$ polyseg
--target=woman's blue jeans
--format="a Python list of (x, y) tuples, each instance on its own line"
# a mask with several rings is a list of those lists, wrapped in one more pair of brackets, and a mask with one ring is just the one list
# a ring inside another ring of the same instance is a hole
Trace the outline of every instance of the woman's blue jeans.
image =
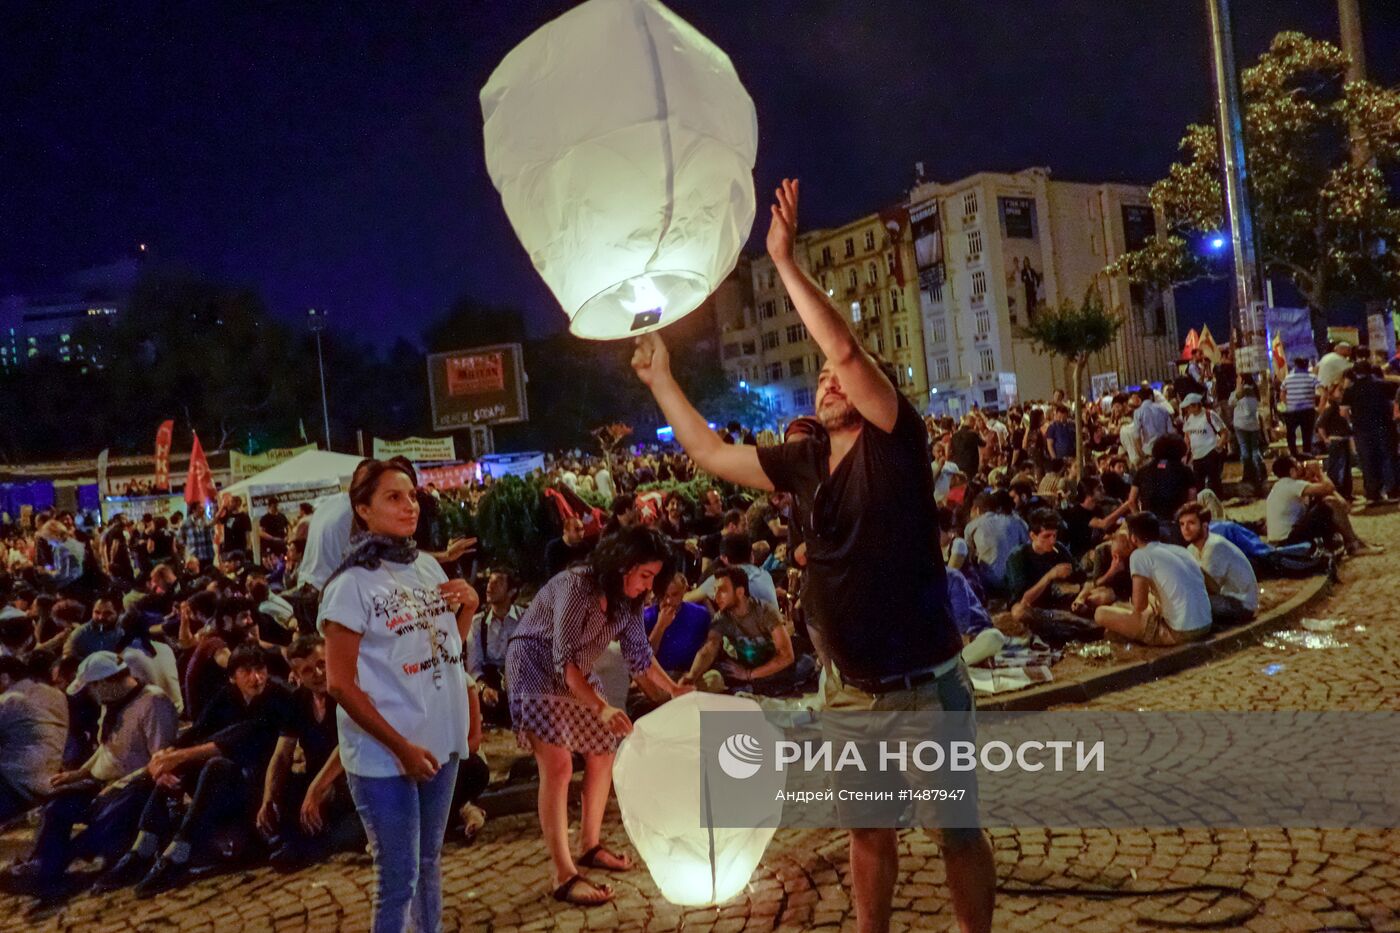
[(407, 928), (410, 915), (418, 933), (438, 933), (441, 929), (442, 897), (439, 859), (450, 812), (459, 760), (453, 755), (430, 781), (420, 783), (403, 776), (380, 778), (347, 775), (352, 798), (363, 823), (376, 866), (377, 888), (374, 904), (373, 933), (400, 933)]

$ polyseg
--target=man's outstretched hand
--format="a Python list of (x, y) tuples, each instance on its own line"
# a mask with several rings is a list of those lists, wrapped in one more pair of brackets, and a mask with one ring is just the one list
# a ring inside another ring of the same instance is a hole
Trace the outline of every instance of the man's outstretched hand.
[(775, 192), (775, 202), (772, 206), (770, 227), (766, 242), (768, 252), (775, 262), (779, 262), (791, 259), (794, 253), (798, 216), (799, 182), (795, 179), (783, 179), (780, 186)]
[(670, 375), (669, 353), (658, 333), (652, 332), (638, 338), (631, 364), (641, 381), (649, 387), (654, 387), (657, 381)]

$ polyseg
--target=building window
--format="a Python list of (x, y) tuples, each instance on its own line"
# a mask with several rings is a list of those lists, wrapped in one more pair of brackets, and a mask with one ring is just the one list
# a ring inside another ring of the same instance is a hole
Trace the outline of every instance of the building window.
[(760, 306), (760, 317), (765, 320), (774, 318), (776, 315), (776, 303), (772, 300), (766, 300)]
[(762, 334), (761, 343), (764, 350), (776, 349), (779, 345), (780, 341), (779, 335), (777, 331), (773, 331)]
[(742, 345), (743, 355), (754, 355), (756, 352), (756, 346), (754, 341), (750, 340), (748, 341), (744, 341)]
[(872, 319), (878, 317), (882, 310), (881, 297), (878, 293), (868, 296), (867, 303), (867, 308), (869, 309)]
[(904, 331), (903, 327), (898, 325), (894, 327), (894, 331), (895, 349), (903, 349), (905, 345), (904, 335)]
[(872, 251), (875, 247), (875, 235), (873, 231), (867, 230), (864, 235), (864, 246), (866, 251)]
[(945, 320), (939, 319), (934, 321), (930, 324), (929, 333), (931, 342), (936, 345), (941, 345), (947, 343), (946, 328)]
[(893, 252), (886, 253), (887, 274), (891, 276), (895, 275), (896, 269), (896, 260), (894, 251)]
[(848, 269), (848, 289), (853, 291), (857, 289), (859, 284), (858, 271), (854, 268)]
[(885, 352), (885, 344), (883, 339), (883, 335), (877, 332), (875, 335), (876, 353), (883, 355)]
[(991, 318), (989, 310), (985, 308), (981, 308), (976, 311), (975, 316), (975, 334), (979, 337), (985, 337), (989, 335), (991, 330)]
[(980, 230), (972, 230), (967, 235), (968, 262), (979, 260), (982, 252), (983, 246), (982, 234)]
[(793, 325), (789, 325), (786, 330), (786, 337), (789, 344), (802, 342), (808, 339), (809, 335), (806, 326), (802, 324), (797, 324)]
[(862, 309), (860, 301), (853, 301), (850, 306), (851, 317), (852, 323), (859, 323), (862, 319)]
[(978, 351), (979, 357), (979, 372), (984, 375), (991, 375), (995, 370), (995, 362), (994, 353), (991, 348), (983, 348)]
[(963, 198), (963, 212), (965, 216), (973, 216), (977, 214), (979, 205), (976, 191), (966, 192)]
[(847, 237), (844, 241), (844, 254), (846, 258), (850, 258), (854, 256), (855, 250), (853, 237)]
[(767, 370), (768, 380), (773, 382), (780, 381), (783, 377), (783, 367), (781, 362), (775, 362), (768, 365)]
[(890, 289), (891, 307), (891, 313), (898, 313), (901, 311), (900, 290), (896, 287)]
[(785, 313), (790, 314), (794, 312), (795, 308), (790, 296), (784, 295), (782, 299)]
[(806, 411), (811, 408), (813, 404), (813, 390), (805, 388), (794, 391), (792, 396), (795, 409)]
[(822, 261), (824, 265), (829, 266), (833, 263), (833, 259), (830, 246), (823, 246), (822, 251)]
[(946, 356), (942, 356), (935, 359), (935, 373), (937, 381), (945, 382), (950, 379), (950, 367), (949, 360)]
[(985, 271), (977, 271), (972, 274), (971, 281), (971, 295), (974, 300), (982, 300), (985, 296), (987, 289), (987, 277)]
[(929, 298), (932, 303), (942, 303), (944, 298), (943, 293), (943, 282), (933, 282), (928, 289)]
[(727, 358), (731, 357), (738, 356), (740, 348), (737, 342), (723, 344), (723, 356)]
[(874, 286), (878, 284), (878, 266), (873, 262), (867, 263), (867, 281), (870, 286)]
[(805, 371), (805, 360), (801, 357), (797, 357), (789, 361), (788, 372), (790, 377), (797, 377), (803, 375)]

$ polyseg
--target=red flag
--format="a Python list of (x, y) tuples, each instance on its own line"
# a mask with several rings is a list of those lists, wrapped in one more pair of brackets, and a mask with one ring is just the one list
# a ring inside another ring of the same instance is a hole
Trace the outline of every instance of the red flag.
[(215, 490), (210, 467), (197, 435), (195, 433), (189, 463), (189, 469), (185, 485), (184, 496), (186, 503), (191, 506), (215, 501)]
[(169, 461), (174, 421), (168, 420), (161, 423), (156, 436), (154, 478), (154, 489), (159, 490), (169, 490), (170, 486), (169, 477)]
[(1188, 361), (1192, 358), (1192, 354), (1199, 344), (1199, 337), (1196, 330), (1192, 327), (1189, 331), (1185, 341), (1180, 359), (1183, 361)]

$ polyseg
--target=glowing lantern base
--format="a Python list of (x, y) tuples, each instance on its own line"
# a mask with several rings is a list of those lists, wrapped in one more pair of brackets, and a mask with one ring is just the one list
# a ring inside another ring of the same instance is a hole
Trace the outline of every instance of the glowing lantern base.
[[(701, 762), (701, 713), (759, 711), (759, 706), (750, 700), (722, 695), (694, 692), (670, 701), (636, 721), (633, 733), (622, 743), (614, 762), (614, 782), (625, 829), (665, 899), (680, 906), (702, 906), (723, 903), (743, 891), (776, 830), (772, 826), (731, 828), (711, 826), (708, 816), (711, 801)], [(774, 824), (781, 812), (779, 803), (775, 808)]]
[(712, 290), (710, 283), (702, 276), (685, 270), (649, 272), (626, 279), (602, 291), (586, 302), (571, 321), (569, 330), (576, 336), (591, 339), (614, 339), (620, 334), (640, 335), (664, 326), (695, 309), (708, 297)]

